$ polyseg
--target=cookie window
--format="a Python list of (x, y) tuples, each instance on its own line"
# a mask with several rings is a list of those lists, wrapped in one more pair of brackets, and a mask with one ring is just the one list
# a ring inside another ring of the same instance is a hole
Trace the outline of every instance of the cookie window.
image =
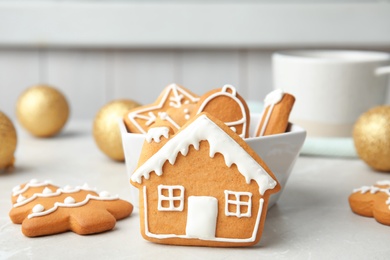
[(248, 192), (238, 192), (225, 190), (225, 212), (226, 216), (235, 216), (239, 218), (242, 217), (251, 217), (251, 211), (252, 203), (251, 201), (252, 193)]
[(184, 187), (179, 185), (170, 186), (166, 185), (159, 185), (158, 188), (158, 210), (161, 211), (182, 211), (184, 206)]

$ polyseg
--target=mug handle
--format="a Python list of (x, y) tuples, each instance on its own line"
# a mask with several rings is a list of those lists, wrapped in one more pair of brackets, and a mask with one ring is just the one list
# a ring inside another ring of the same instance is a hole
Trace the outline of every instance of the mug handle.
[(375, 73), (378, 77), (379, 76), (387, 74), (390, 74), (390, 66), (383, 66), (385, 67), (380, 67), (375, 69)]

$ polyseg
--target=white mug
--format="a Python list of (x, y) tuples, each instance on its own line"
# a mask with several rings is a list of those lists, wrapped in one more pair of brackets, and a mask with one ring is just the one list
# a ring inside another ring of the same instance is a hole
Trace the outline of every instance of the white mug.
[(309, 137), (348, 137), (352, 136), (353, 125), (360, 115), (371, 108), (385, 103), (388, 84), (388, 75), (390, 71), (390, 54), (386, 53), (369, 51), (327, 50), (299, 50), (274, 53), (272, 59), (274, 88), (283, 90), (296, 96), (296, 101), (290, 117), (291, 122), (299, 125), (306, 129)]

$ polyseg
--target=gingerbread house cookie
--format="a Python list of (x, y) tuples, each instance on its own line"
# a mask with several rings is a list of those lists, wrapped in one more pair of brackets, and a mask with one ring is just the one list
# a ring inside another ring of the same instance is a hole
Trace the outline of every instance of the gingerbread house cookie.
[(170, 120), (169, 115), (165, 112), (170, 108), (180, 108), (184, 104), (194, 104), (199, 100), (198, 96), (183, 87), (176, 84), (172, 84), (167, 86), (153, 104), (138, 107), (131, 110), (125, 115), (124, 120), (126, 126), (129, 132), (136, 133), (140, 133), (145, 134), (150, 126), (155, 122), (158, 117), (162, 116), (166, 120)]
[(273, 91), (267, 95), (264, 101), (264, 108), (261, 116), (256, 128), (255, 132), (255, 136), (263, 136), (275, 134), (284, 133), (288, 126), (288, 122), (291, 111), (295, 102), (295, 98), (294, 96), (279, 89)]
[(149, 155), (140, 158), (138, 167), (131, 177), (131, 184), (139, 189), (141, 233), (145, 239), (153, 242), (166, 244), (226, 247), (237, 247), (254, 245), (260, 240), (265, 220), (268, 202), (270, 195), (280, 190), (280, 186), (272, 172), (263, 161), (236, 132), (215, 117), (205, 113), (200, 113), (185, 124), (176, 134), (169, 135), (173, 132), (165, 127), (155, 128), (143, 146), (142, 153)]

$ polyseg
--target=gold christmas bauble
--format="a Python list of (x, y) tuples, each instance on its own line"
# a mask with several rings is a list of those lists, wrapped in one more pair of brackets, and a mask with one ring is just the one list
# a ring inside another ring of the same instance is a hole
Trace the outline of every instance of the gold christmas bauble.
[(115, 100), (107, 104), (100, 109), (95, 117), (93, 125), (93, 133), (94, 139), (97, 145), (102, 152), (112, 159), (119, 161), (124, 161), (124, 154), (122, 145), (121, 136), (120, 130), (118, 124), (118, 119), (123, 117), (127, 111), (140, 105), (132, 100)]
[(356, 150), (360, 158), (366, 162), (370, 166), (374, 169), (380, 171), (390, 171), (390, 106), (380, 106), (369, 110), (359, 117), (354, 126), (353, 137)]
[(58, 134), (65, 124), (69, 116), (69, 105), (64, 95), (58, 90), (48, 85), (37, 85), (27, 89), (22, 93), (17, 102), (17, 117), (21, 125), (32, 134), (38, 137), (49, 137)]
[(0, 170), (3, 170), (13, 166), (14, 160), (14, 153), (16, 149), (17, 140), (17, 136), (15, 128), (12, 122), (4, 113), (0, 112)]

